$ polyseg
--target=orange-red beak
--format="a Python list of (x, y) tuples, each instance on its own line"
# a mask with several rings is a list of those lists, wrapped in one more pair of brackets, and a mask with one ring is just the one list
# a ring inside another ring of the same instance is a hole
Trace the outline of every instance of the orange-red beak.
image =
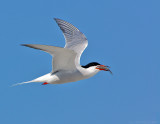
[(112, 74), (111, 70), (109, 68), (111, 67), (103, 65), (99, 65), (95, 68), (101, 70), (108, 71)]

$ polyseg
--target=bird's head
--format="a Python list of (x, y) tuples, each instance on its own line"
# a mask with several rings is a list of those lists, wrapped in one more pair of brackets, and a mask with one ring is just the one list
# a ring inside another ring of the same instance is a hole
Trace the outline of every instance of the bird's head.
[(96, 62), (92, 62), (84, 66), (81, 67), (86, 68), (91, 68), (95, 70), (99, 70), (102, 71), (100, 70), (107, 71), (108, 71), (112, 74), (111, 70), (109, 68), (111, 67), (103, 65), (102, 65)]

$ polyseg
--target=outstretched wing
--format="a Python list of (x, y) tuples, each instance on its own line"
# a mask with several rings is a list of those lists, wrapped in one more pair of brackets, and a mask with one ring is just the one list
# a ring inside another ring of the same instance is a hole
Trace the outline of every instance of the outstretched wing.
[(62, 31), (64, 35), (66, 43), (65, 48), (67, 48), (76, 52), (77, 54), (75, 61), (76, 66), (78, 64), (80, 64), (80, 59), (81, 55), (85, 49), (87, 47), (88, 43), (87, 39), (84, 34), (79, 31), (80, 30), (76, 28), (76, 27), (69, 23), (63, 20), (55, 18), (55, 20)]
[(76, 68), (75, 63), (76, 53), (72, 50), (71, 50), (64, 48), (52, 46), (45, 45), (33, 44), (22, 44), (22, 46), (24, 46), (32, 48), (41, 50), (51, 54), (54, 58), (52, 61), (52, 72), (55, 72), (59, 70), (74, 70)]

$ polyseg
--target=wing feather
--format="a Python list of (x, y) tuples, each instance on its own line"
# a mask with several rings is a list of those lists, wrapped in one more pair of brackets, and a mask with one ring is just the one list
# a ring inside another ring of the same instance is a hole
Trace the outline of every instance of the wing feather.
[(62, 31), (64, 35), (66, 42), (66, 44), (64, 48), (52, 46), (45, 45), (33, 44), (22, 44), (22, 46), (24, 46), (32, 48), (41, 50), (51, 54), (54, 58), (53, 60), (52, 58), (52, 73), (53, 73), (59, 70), (72, 70), (76, 69), (76, 66), (79, 65), (80, 65), (80, 59), (81, 55), (85, 49), (87, 47), (88, 43), (87, 39), (84, 34), (79, 31), (76, 27), (69, 23), (63, 20), (55, 18), (55, 20)]
[(65, 48), (71, 49), (72, 50), (76, 52), (77, 54), (75, 61), (75, 64), (80, 64), (80, 59), (81, 55), (85, 49), (87, 47), (88, 43), (87, 39), (84, 34), (80, 32), (80, 30), (76, 28), (76, 27), (69, 23), (63, 20), (56, 18), (55, 19), (55, 20), (62, 31), (64, 35), (66, 43)]
[(53, 56), (52, 63), (52, 73), (53, 73), (59, 70), (72, 70), (76, 68), (75, 66), (75, 62), (74, 61), (76, 57), (76, 53), (73, 51), (66, 48), (57, 47), (53, 46), (44, 45), (34, 44), (21, 44), (24, 46), (32, 48), (41, 50), (51, 54)]

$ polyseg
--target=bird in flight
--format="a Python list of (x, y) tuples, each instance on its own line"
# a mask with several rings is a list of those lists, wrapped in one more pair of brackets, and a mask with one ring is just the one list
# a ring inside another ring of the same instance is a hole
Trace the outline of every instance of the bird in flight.
[(49, 73), (37, 78), (30, 81), (19, 83), (14, 85), (19, 85), (34, 82), (43, 82), (42, 85), (51, 84), (61, 84), (70, 82), (74, 82), (80, 80), (89, 78), (93, 76), (102, 70), (111, 72), (109, 68), (111, 67), (103, 65), (102, 65), (97, 62), (92, 62), (84, 66), (81, 66), (80, 63), (80, 59), (81, 55), (85, 49), (87, 47), (88, 43), (87, 39), (83, 33), (79, 31), (76, 27), (69, 23), (63, 20), (56, 18), (54, 18), (54, 19), (62, 31), (65, 38), (65, 41), (66, 43), (64, 48), (60, 47), (46, 45), (32, 44), (22, 44), (22, 46), (30, 47), (31, 48), (38, 49), (44, 51), (48, 53), (53, 57), (52, 62), (52, 71)]

